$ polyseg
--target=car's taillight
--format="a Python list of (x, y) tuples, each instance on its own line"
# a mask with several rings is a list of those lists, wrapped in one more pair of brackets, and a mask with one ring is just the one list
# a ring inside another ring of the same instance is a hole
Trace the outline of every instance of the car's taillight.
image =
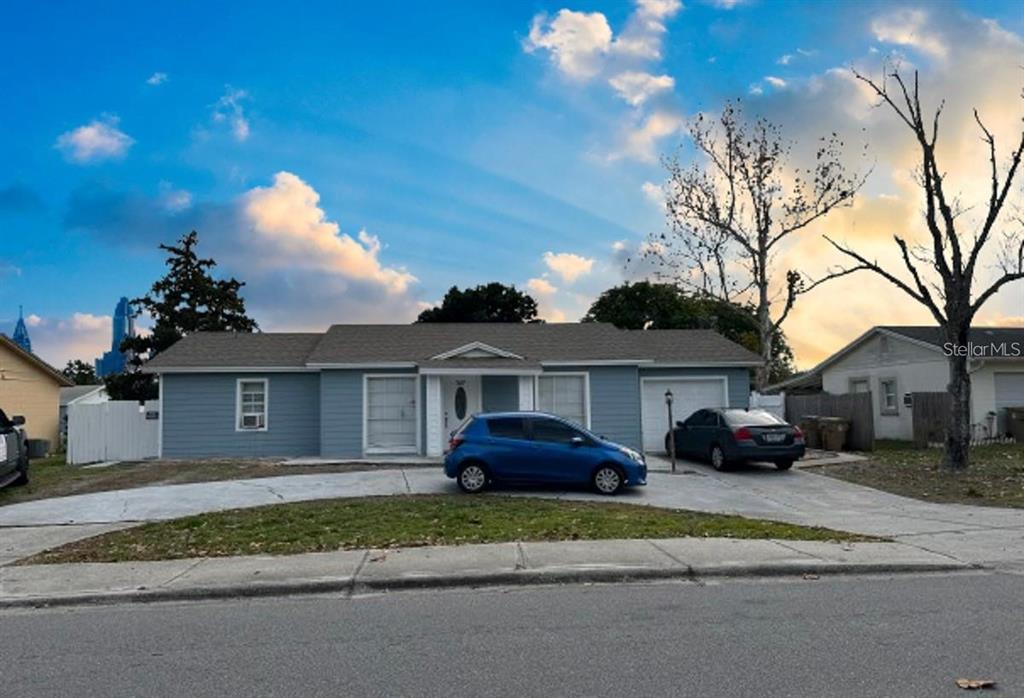
[(450, 452), (454, 451), (457, 447), (463, 443), (464, 439), (461, 435), (456, 435), (451, 437), (448, 446), (448, 451)]
[(740, 427), (735, 429), (733, 433), (736, 440), (739, 441), (753, 441), (754, 437), (753, 433), (746, 427)]
[(798, 442), (804, 442), (805, 438), (802, 430), (798, 427), (794, 425), (794, 440)]

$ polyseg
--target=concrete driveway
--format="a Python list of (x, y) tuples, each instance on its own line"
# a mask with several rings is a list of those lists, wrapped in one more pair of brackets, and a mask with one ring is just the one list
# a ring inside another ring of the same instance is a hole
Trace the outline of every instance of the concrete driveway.
[[(704, 465), (688, 463), (677, 475), (651, 471), (648, 486), (625, 491), (616, 501), (701, 511), (727, 513), (883, 536), (967, 562), (1024, 569), (1024, 510), (926, 503), (798, 470), (783, 472), (756, 466), (721, 474)], [(435, 469), (397, 467), (372, 471), (315, 474), (139, 488), (26, 502), (0, 507), (0, 564), (64, 542), (133, 523), (176, 518), (199, 513), (270, 504), (330, 498), (382, 495), (456, 493), (458, 487)], [(505, 494), (608, 501), (590, 492), (516, 488), (497, 490)], [(11, 535), (17, 528), (26, 528), (17, 535)]]

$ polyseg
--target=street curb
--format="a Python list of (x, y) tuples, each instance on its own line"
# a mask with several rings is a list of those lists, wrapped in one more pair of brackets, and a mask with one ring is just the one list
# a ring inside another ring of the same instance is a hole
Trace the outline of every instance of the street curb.
[(44, 597), (0, 598), (0, 609), (49, 608), (77, 606), (231, 599), (324, 594), (341, 592), (347, 594), (407, 590), (593, 583), (613, 583), (667, 580), (699, 581), (704, 578), (763, 578), (800, 577), (805, 575), (834, 576), (877, 574), (902, 574), (979, 571), (989, 568), (976, 564), (932, 563), (852, 564), (808, 562), (804, 563), (736, 565), (708, 565), (699, 567), (643, 568), (636, 567), (527, 570), (503, 572), (443, 574), (359, 580), (348, 577), (325, 580), (167, 589), (142, 589), (126, 591), (98, 592)]

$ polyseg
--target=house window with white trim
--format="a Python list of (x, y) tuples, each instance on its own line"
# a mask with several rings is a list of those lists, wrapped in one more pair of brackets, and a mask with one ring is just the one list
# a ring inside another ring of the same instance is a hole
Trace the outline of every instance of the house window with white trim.
[(237, 384), (236, 423), (236, 431), (263, 431), (267, 429), (267, 395), (268, 381), (264, 379), (240, 379)]
[(896, 378), (889, 378), (880, 380), (880, 406), (882, 415), (896, 415), (899, 413), (898, 396), (898, 387)]
[(545, 375), (538, 376), (537, 389), (537, 410), (550, 413), (587, 427), (586, 380), (584, 375)]

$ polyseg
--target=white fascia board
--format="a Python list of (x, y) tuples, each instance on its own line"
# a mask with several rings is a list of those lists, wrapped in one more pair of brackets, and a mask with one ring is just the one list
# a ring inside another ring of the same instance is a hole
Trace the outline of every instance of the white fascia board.
[(469, 375), (473, 376), (494, 375), (509, 375), (513, 376), (524, 375), (539, 375), (543, 372), (539, 369), (511, 368), (434, 368), (420, 368), (420, 375)]
[(724, 362), (654, 362), (640, 367), (643, 368), (744, 368), (748, 368), (760, 366), (764, 363), (760, 361), (756, 361), (744, 360), (746, 361)]
[(355, 362), (351, 363), (309, 363), (305, 366), (310, 369), (393, 369), (416, 368), (417, 364), (413, 362)]
[(540, 361), (541, 365), (546, 367), (575, 366), (594, 366), (647, 365), (653, 363), (653, 359), (615, 359), (613, 360), (587, 360), (565, 361)]
[(318, 369), (301, 366), (232, 367), (228, 366), (198, 367), (165, 367), (149, 368), (143, 365), (141, 372), (158, 375), (165, 374), (188, 373), (280, 373), (284, 372), (303, 373), (317, 372)]

